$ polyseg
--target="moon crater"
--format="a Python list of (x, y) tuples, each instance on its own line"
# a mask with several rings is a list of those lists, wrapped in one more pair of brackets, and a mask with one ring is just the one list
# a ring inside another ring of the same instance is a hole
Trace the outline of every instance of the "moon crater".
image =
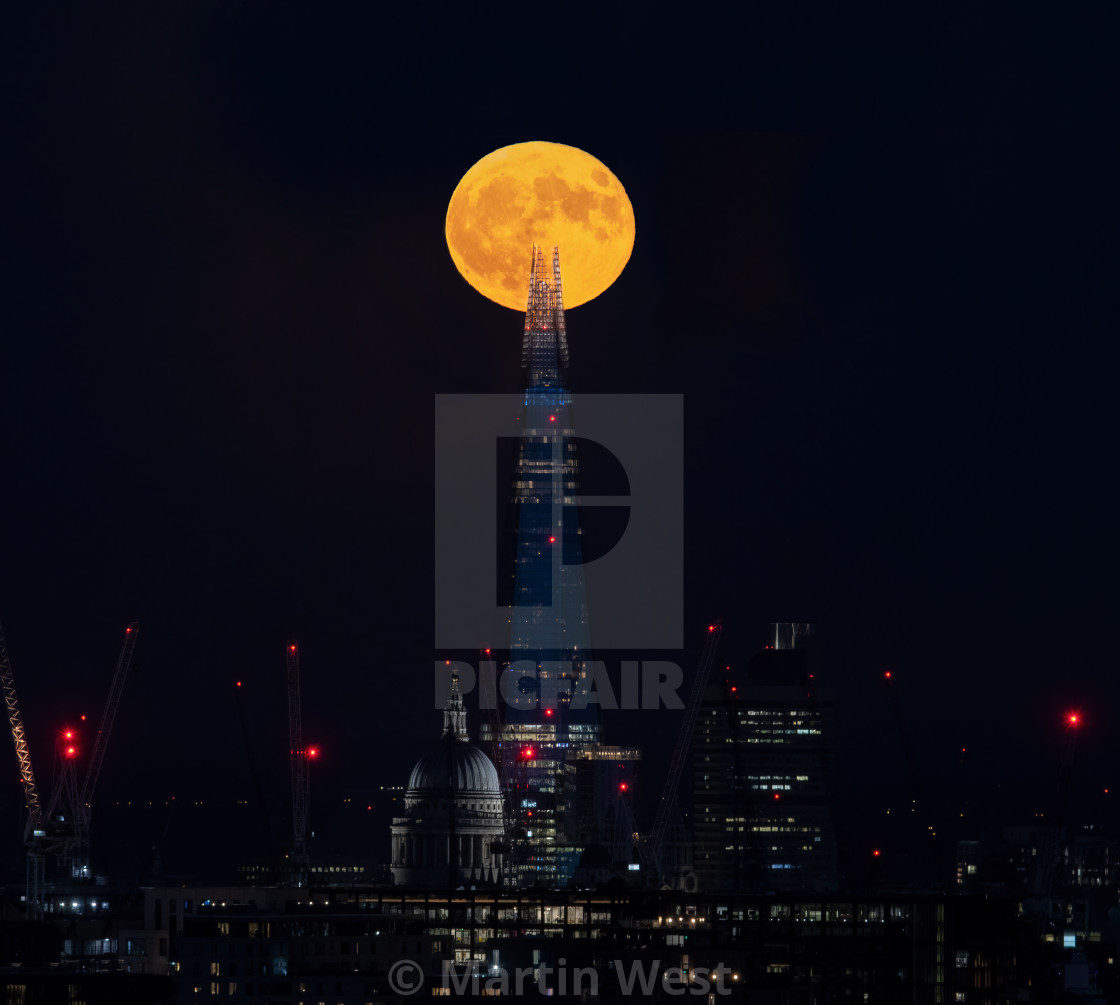
[(486, 297), (514, 310), (524, 310), (531, 248), (535, 244), (560, 248), (565, 307), (574, 307), (593, 299), (619, 277), (632, 251), (635, 230), (632, 206), (621, 183), (599, 160), (576, 148), (545, 141), (506, 146), (484, 157), (469, 169), (453, 193), (446, 216), (446, 237), (452, 260), (465, 279)]

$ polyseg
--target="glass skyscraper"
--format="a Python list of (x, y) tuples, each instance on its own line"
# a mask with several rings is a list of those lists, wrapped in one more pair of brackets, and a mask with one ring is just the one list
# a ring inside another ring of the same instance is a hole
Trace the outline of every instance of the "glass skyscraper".
[(558, 250), (553, 249), (550, 267), (541, 248), (533, 248), (522, 351), (526, 385), (515, 436), (506, 441), (511, 446), (506, 524), (505, 564), (498, 572), (509, 602), (509, 659), (499, 675), (499, 719), (483, 724), (482, 740), (489, 743), (506, 792), (509, 851), (506, 860), (519, 886), (563, 884), (568, 877), (559, 850), (558, 822), (563, 813), (565, 757), (568, 753), (600, 742), (598, 705), (585, 699), (590, 685), (591, 639), (582, 564), (583, 551), (578, 516), (579, 470), (571, 398), (567, 385), (568, 349)]

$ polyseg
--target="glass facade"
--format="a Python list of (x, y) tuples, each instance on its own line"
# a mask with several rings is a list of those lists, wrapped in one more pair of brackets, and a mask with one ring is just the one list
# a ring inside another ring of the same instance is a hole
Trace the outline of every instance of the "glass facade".
[(558, 821), (563, 812), (565, 758), (571, 751), (599, 744), (598, 705), (572, 699), (591, 687), (591, 647), (578, 516), (579, 471), (571, 399), (565, 381), (568, 353), (557, 251), (548, 269), (542, 249), (534, 248), (521, 360), (526, 371), (526, 388), (518, 425), (516, 464), (507, 511), (510, 532), (516, 530), (513, 567), (504, 573), (511, 579), (509, 661), (500, 679), (502, 719), (496, 738), (489, 723), (482, 736), (491, 743), (507, 795), (512, 866), (518, 886), (563, 884), (570, 876), (558, 853)]
[(694, 866), (702, 889), (753, 890), (837, 889), (836, 847), (830, 803), (831, 744), (833, 701), (831, 692), (812, 685), (805, 651), (769, 649), (752, 661), (747, 685), (736, 687), (727, 682), (707, 687), (694, 733)]

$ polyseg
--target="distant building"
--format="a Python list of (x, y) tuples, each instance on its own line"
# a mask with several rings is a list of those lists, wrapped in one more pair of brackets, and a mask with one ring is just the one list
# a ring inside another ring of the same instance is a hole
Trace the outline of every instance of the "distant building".
[(502, 795), (497, 770), (485, 753), (470, 742), (466, 729), (466, 712), (455, 680), (445, 709), (443, 734), (437, 746), (417, 762), (411, 774), (405, 796), (405, 813), (392, 822), (392, 872), (394, 884), (433, 887), (495, 885), (502, 881), (503, 857), (503, 822)]
[[(831, 897), (827, 895), (688, 895), (673, 891), (463, 891), (456, 893), (394, 889), (354, 891), (325, 901), (246, 906), (212, 904), (186, 916), (171, 944), (176, 1002), (235, 1001), (281, 1005), (315, 1002), (379, 1005), (437, 997), (537, 996), (565, 1002), (708, 1001), (782, 1003), (824, 1001), (987, 1003), (1058, 999), (1030, 997), (1030, 958), (1017, 923), (1015, 902), (990, 902), (978, 897)], [(1099, 944), (1092, 959), (1108, 958), (1112, 945)]]
[(813, 635), (810, 625), (775, 624), (773, 641), (750, 661), (747, 682), (741, 686), (726, 681), (706, 687), (694, 734), (694, 868), (702, 891), (829, 890), (837, 889), (837, 853), (830, 798), (833, 692), (817, 685), (812, 656)]

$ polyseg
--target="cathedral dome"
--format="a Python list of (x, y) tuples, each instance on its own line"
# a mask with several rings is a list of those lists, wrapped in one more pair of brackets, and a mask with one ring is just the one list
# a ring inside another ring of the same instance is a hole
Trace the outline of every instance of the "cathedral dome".
[(439, 745), (416, 763), (409, 780), (407, 796), (450, 796), (453, 789), (455, 795), (477, 795), (501, 799), (501, 789), (497, 770), (485, 753), (470, 743), (448, 736)]
[(443, 734), (439, 744), (416, 763), (409, 779), (402, 812), (392, 823), (392, 875), (395, 884), (420, 886), (501, 885), (503, 878), (504, 825), (502, 791), (497, 770), (485, 753), (470, 742), (466, 727), (466, 715), (456, 676), (451, 676), (452, 689), (445, 708)]

